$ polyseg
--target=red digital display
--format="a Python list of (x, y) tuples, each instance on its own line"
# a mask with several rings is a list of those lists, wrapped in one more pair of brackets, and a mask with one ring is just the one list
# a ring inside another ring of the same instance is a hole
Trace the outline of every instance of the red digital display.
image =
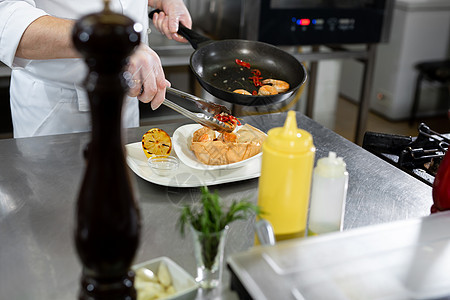
[(311, 22), (310, 19), (300, 19), (300, 25), (301, 25), (305, 26), (310, 25)]

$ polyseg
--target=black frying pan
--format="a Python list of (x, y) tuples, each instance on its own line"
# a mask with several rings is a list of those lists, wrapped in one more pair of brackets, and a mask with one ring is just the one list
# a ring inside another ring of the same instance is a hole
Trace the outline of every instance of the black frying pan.
[[(260, 42), (234, 39), (214, 41), (180, 24), (178, 33), (187, 39), (195, 50), (190, 57), (190, 66), (202, 87), (214, 96), (230, 103), (247, 106), (258, 106), (282, 102), (292, 96), (306, 81), (307, 76), (305, 68), (296, 58), (284, 51), (272, 45)], [(269, 78), (282, 80), (289, 83), (290, 89), (284, 93), (267, 96), (253, 96), (234, 93), (232, 91), (236, 89), (244, 89), (250, 92), (257, 89), (249, 78), (252, 76), (251, 69), (257, 69), (261, 70), (261, 76), (265, 79)], [(235, 63), (236, 58), (251, 64), (250, 70)], [(151, 19), (156, 11), (149, 13)]]

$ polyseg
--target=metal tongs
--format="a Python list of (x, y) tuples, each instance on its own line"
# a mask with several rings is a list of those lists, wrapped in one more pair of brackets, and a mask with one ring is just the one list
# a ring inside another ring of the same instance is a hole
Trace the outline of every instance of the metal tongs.
[(166, 90), (170, 93), (181, 97), (185, 99), (193, 102), (202, 110), (211, 114), (211, 116), (207, 115), (203, 113), (194, 113), (167, 99), (164, 100), (162, 104), (174, 110), (199, 124), (203, 125), (217, 131), (226, 132), (231, 132), (235, 129), (231, 125), (221, 121), (217, 120), (214, 116), (223, 112), (230, 114), (230, 112), (227, 107), (211, 102), (205, 100), (195, 96), (178, 90), (167, 86)]

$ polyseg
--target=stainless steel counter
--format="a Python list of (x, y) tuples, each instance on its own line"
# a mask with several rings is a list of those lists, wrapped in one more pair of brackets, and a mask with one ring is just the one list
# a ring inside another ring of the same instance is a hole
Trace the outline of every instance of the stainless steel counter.
[(262, 300), (277, 299), (330, 299), (339, 300), (362, 299), (366, 300), (385, 299), (425, 299), (446, 300), (450, 299), (450, 282), (448, 278), (448, 270), (450, 263), (450, 210), (426, 217), (370, 226), (340, 233), (334, 233), (306, 239), (287, 241), (271, 247), (254, 247), (247, 251), (234, 254), (229, 257), (227, 262), (233, 273), (232, 286), (242, 294), (241, 298)]
[[(82, 152), (90, 138), (89, 132), (76, 134), (17, 139), (0, 140), (0, 299), (38, 300), (43, 299), (75, 299), (81, 267), (73, 245), (74, 208), (84, 168)], [(346, 161), (350, 177), (344, 224), (344, 230), (428, 215), (432, 200), (430, 187), (385, 162), (306, 117), (298, 113), (298, 126), (312, 133), (317, 150), (316, 159), (327, 155), (329, 151), (334, 151)], [(136, 263), (162, 256), (169, 256), (194, 276), (195, 268), (192, 244), (189, 236), (183, 240), (175, 228), (179, 204), (198, 200), (199, 192), (198, 188), (170, 188), (153, 184), (132, 175), (142, 214), (142, 229), (140, 246), (135, 259)], [(249, 249), (253, 244), (253, 221), (239, 221), (232, 224), (225, 251), (226, 255)], [(234, 199), (246, 197), (252, 201), (257, 202), (258, 179), (213, 186), (227, 203)], [(265, 131), (283, 124), (287, 114), (273, 114), (244, 118), (247, 122)], [(125, 130), (124, 144), (140, 141), (143, 133), (150, 127), (142, 127)], [(226, 288), (229, 283), (230, 275), (226, 271), (224, 278), (225, 288), (221, 294), (227, 299), (236, 299), (236, 295)], [(170, 134), (183, 123), (159, 125)]]

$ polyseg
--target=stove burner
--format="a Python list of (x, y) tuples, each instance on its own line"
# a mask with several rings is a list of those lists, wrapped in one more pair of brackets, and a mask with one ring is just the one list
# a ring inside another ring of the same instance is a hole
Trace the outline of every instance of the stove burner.
[(366, 132), (364, 138), (362, 147), (367, 150), (380, 157), (426, 183), (432, 185), (439, 165), (448, 149), (450, 143), (450, 139), (446, 136), (431, 130), (426, 124), (421, 123), (418, 128), (419, 133), (417, 137), (371, 132)]

